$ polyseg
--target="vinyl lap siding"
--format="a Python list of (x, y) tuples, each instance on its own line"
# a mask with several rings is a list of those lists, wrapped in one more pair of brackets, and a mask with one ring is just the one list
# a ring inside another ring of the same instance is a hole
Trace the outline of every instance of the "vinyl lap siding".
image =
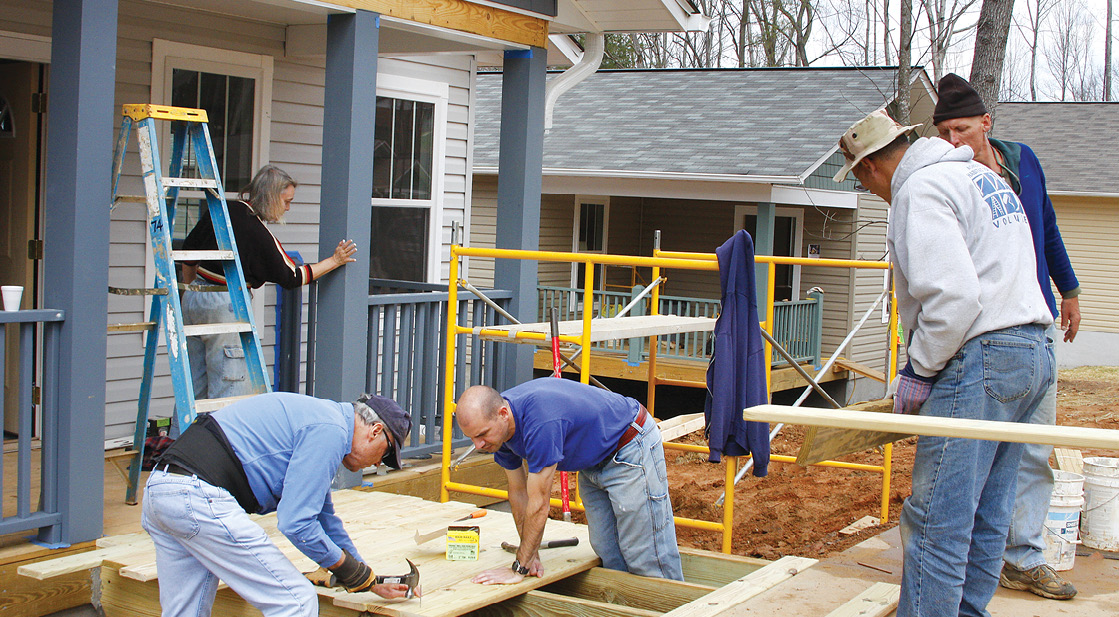
[[(824, 310), (822, 328), (821, 357), (825, 358), (832, 354), (850, 330), (851, 285), (854, 275), (848, 268), (802, 266), (800, 276), (800, 299), (805, 299), (810, 289), (817, 287), (823, 290)], [(821, 208), (804, 208), (803, 222), (804, 230), (801, 251), (801, 255), (808, 255), (808, 244), (821, 244), (821, 259), (850, 259), (852, 255), (854, 220), (852, 210)], [(841, 355), (849, 357), (849, 350)]]
[[(1119, 235), (1119, 198), (1080, 198), (1068, 196), (1051, 196), (1056, 211), (1058, 223), (1065, 246), (1083, 292), (1079, 297), (1082, 317), (1080, 328), (1087, 331), (1119, 333), (1119, 311), (1114, 300), (1119, 294), (1119, 279), (1115, 274), (1119, 261), (1119, 247), (1115, 240)], [(1059, 300), (1060, 294), (1054, 289), (1055, 297)]]

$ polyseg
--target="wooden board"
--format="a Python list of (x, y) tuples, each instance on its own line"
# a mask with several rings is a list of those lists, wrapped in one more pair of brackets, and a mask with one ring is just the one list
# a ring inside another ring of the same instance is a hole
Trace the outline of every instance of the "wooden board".
[[(451, 617), (513, 597), (599, 565), (598, 558), (590, 547), (586, 526), (549, 520), (544, 540), (576, 536), (580, 542), (579, 546), (543, 550), (545, 577), (531, 577), (516, 585), (480, 585), (469, 582), (474, 575), (487, 568), (508, 567), (514, 557), (500, 548), (501, 541), (518, 542), (513, 515), (495, 510), (469, 523), (480, 528), (481, 548), (479, 561), (446, 561), (444, 538), (417, 546), (413, 539), (415, 532), (446, 524), (477, 509), (473, 504), (454, 502), (442, 504), (408, 496), (347, 490), (334, 492), (335, 507), (353, 541), (375, 572), (387, 574), (407, 573), (405, 558), (412, 560), (421, 572), (422, 599), (387, 601), (370, 592), (353, 594), (340, 590), (317, 588), (321, 604), (344, 610), (330, 614), (356, 614), (366, 612), (394, 616)], [(142, 603), (133, 614), (158, 614), (158, 607), (146, 606), (157, 596), (158, 582), (154, 548), (149, 539), (134, 535), (119, 541), (110, 540), (97, 551), (112, 577), (103, 578), (103, 595), (117, 593), (114, 606), (127, 608), (131, 602)], [(253, 517), (300, 571), (311, 571), (317, 566), (278, 532), (275, 514)], [(57, 572), (88, 566), (90, 558), (83, 556), (53, 568)], [(242, 614), (245, 608), (232, 606), (217, 614)], [(240, 601), (236, 594), (220, 594), (226, 604)], [(51, 569), (48, 561), (39, 571)]]
[(817, 560), (809, 558), (786, 556), (768, 565), (722, 587), (698, 600), (692, 602), (664, 614), (664, 617), (709, 617), (722, 611), (744, 603), (751, 598), (793, 577), (815, 564)]
[(668, 442), (691, 433), (705, 428), (705, 415), (703, 412), (688, 414), (674, 417), (657, 423), (662, 436), (662, 441)]
[[(878, 446), (911, 436), (905, 433), (885, 433), (877, 431), (829, 427), (812, 426), (807, 430), (805, 438), (796, 460), (799, 465), (806, 466), (829, 460), (833, 460), (852, 453), (864, 451)], [(854, 404), (843, 409), (882, 413), (891, 413), (893, 405), (892, 398)]]
[(1079, 450), (1067, 448), (1055, 448), (1053, 453), (1057, 463), (1057, 468), (1060, 470), (1079, 474), (1083, 474), (1083, 455)]
[[(702, 317), (683, 317), (671, 315), (650, 315), (642, 316), (591, 319), (591, 342), (607, 341), (691, 332), (713, 331), (717, 319)], [(542, 322), (515, 325), (495, 326), (473, 329), (482, 339), (500, 341), (543, 345), (550, 344), (551, 323)], [(582, 337), (584, 323), (581, 319), (558, 322), (560, 336)], [(541, 335), (546, 338), (522, 338), (515, 336), (521, 332)]]
[(1119, 450), (1119, 430), (1079, 427), (1043, 425), (1032, 424), (856, 411), (846, 409), (832, 410), (772, 405), (760, 405), (743, 410), (745, 420), (868, 430), (890, 433), (895, 432), (922, 435), (977, 439), (1007, 442), (1043, 444), (1068, 447)]
[(897, 608), (900, 597), (900, 585), (878, 582), (873, 585), (845, 604), (828, 614), (827, 617), (885, 617), (891, 613)]

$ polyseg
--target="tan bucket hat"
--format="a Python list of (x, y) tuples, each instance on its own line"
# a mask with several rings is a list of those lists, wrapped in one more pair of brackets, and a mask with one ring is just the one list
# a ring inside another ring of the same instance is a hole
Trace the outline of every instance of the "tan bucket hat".
[(834, 182), (843, 182), (850, 170), (864, 158), (886, 146), (899, 136), (919, 127), (920, 125), (903, 126), (894, 121), (884, 110), (880, 109), (871, 113), (851, 126), (839, 140), (839, 147), (846, 160), (845, 164), (833, 178)]

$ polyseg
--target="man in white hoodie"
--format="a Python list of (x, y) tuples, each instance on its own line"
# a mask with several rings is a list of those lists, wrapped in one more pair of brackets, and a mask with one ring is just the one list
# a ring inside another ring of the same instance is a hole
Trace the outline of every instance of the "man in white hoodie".
[[(838, 142), (847, 162), (834, 179), (841, 182), (850, 170), (865, 188), (891, 204), (887, 242), (894, 268), (899, 314), (908, 333), (908, 364), (901, 370), (894, 402), (894, 412), (944, 417), (1021, 422), (1029, 420), (1055, 376), (1053, 349), (1044, 329), (1053, 320), (1038, 286), (1029, 223), (1016, 194), (995, 173), (974, 161), (969, 147), (954, 148), (944, 140), (922, 138), (910, 144), (906, 136), (915, 126), (900, 126), (883, 111), (876, 111), (853, 125)], [(988, 617), (986, 606), (997, 588), (1022, 444), (923, 436), (918, 439), (910, 498), (905, 501), (900, 520), (904, 558), (899, 617), (963, 616)]]

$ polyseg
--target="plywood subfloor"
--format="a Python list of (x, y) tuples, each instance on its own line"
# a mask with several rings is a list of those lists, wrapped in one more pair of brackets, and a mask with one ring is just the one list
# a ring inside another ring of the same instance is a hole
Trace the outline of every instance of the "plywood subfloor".
[[(324, 614), (355, 615), (364, 611), (393, 616), (453, 617), (487, 605), (491, 605), (596, 566), (599, 562), (589, 545), (585, 526), (549, 520), (544, 539), (579, 537), (580, 545), (543, 551), (545, 577), (528, 579), (517, 585), (482, 586), (469, 582), (482, 569), (508, 566), (514, 557), (500, 548), (501, 541), (517, 543), (516, 527), (511, 514), (494, 511), (469, 523), (480, 527), (481, 553), (478, 561), (446, 561), (444, 552), (445, 542), (442, 537), (417, 547), (413, 539), (414, 533), (432, 531), (476, 510), (476, 505), (456, 502), (442, 504), (413, 497), (376, 492), (340, 491), (334, 493), (335, 507), (360, 552), (375, 572), (386, 574), (407, 573), (405, 558), (412, 560), (420, 571), (424, 595), (420, 599), (387, 601), (370, 592), (353, 594), (338, 590), (319, 589), (320, 605), (332, 607)], [(153, 606), (158, 580), (153, 546), (145, 534), (101, 539), (99, 546), (117, 545), (106, 559), (101, 599), (107, 615), (158, 615), (158, 606)], [(257, 521), (301, 571), (312, 571), (316, 565), (292, 546), (277, 530), (275, 514), (257, 517)], [(228, 614), (240, 614), (239, 598), (227, 591), (220, 596)]]

